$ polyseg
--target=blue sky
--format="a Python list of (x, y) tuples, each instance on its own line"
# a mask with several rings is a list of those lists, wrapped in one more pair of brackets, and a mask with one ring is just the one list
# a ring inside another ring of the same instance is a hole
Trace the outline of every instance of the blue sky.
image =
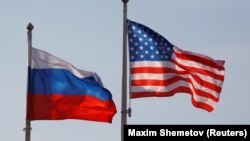
[[(120, 139), (120, 118), (121, 96), (122, 39), (122, 4), (121, 0), (102, 1), (98, 0), (77, 0), (73, 1), (59, 0), (50, 1), (46, 0), (41, 1), (33, 0), (0, 0), (0, 55), (1, 65), (0, 82), (1, 88), (0, 111), (0, 123), (1, 127), (0, 140), (24, 140), (24, 134), (22, 130), (25, 126), (27, 63), (27, 33), (26, 26), (30, 21), (34, 25), (33, 36), (33, 46), (51, 53), (71, 63), (78, 68), (96, 72), (101, 77), (105, 87), (111, 91), (118, 110), (112, 124), (79, 120), (47, 121), (32, 121), (32, 127), (31, 140), (36, 141), (52, 141), (56, 140), (65, 141), (72, 140), (76, 141), (89, 140), (97, 141), (99, 140), (116, 141)], [(193, 0), (186, 1), (180, 0), (153, 0), (149, 1), (141, 0), (130, 0), (128, 4), (128, 18), (146, 25), (161, 34), (172, 43), (182, 49), (204, 54), (216, 59), (225, 59), (225, 79), (220, 99), (214, 111), (210, 113), (192, 106), (190, 96), (186, 94), (178, 94), (172, 97), (158, 98), (144, 98), (132, 100), (132, 117), (128, 119), (128, 124), (250, 124), (250, 97), (249, 92), (250, 52), (250, 0), (211, 0), (207, 1)]]

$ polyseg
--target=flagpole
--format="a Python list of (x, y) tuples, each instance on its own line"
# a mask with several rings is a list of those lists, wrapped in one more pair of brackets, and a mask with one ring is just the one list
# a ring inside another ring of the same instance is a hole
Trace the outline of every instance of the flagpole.
[(128, 124), (127, 123), (127, 4), (129, 0), (122, 0), (123, 4), (123, 54), (122, 71), (122, 88), (121, 111), (121, 141), (124, 141), (124, 125)]
[[(27, 103), (29, 100), (28, 101), (29, 89), (29, 78), (30, 76), (29, 71), (30, 73), (29, 68), (31, 65), (31, 57), (32, 41), (32, 31), (34, 28), (32, 24), (30, 22), (27, 27), (28, 33), (27, 31), (28, 45), (28, 71), (27, 86)], [(31, 121), (26, 119), (26, 127), (24, 128), (25, 134), (25, 141), (30, 141), (31, 129)]]

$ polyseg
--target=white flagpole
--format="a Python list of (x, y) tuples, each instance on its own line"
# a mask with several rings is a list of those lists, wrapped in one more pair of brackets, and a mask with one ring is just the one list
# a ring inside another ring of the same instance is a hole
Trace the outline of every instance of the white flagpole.
[(121, 105), (121, 141), (124, 141), (124, 125), (128, 124), (127, 123), (127, 112), (128, 114), (127, 107), (127, 4), (129, 0), (122, 0), (123, 4), (123, 54), (122, 71), (122, 88)]
[[(31, 58), (32, 42), (32, 31), (34, 28), (32, 24), (30, 22), (27, 27), (28, 33), (27, 31), (28, 45), (28, 71), (27, 86), (27, 103), (29, 100), (28, 101), (29, 95), (28, 97), (29, 93), (29, 86), (30, 80), (29, 82), (30, 73), (30, 69), (29, 71), (31, 64)], [(25, 134), (25, 141), (30, 141), (31, 129), (31, 121), (26, 119), (26, 127), (24, 128)]]

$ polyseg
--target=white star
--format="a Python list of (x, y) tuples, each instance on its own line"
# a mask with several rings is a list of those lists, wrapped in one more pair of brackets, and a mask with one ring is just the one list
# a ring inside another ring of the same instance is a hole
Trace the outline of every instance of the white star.
[(157, 54), (159, 54), (159, 51), (154, 52)]
[(140, 53), (137, 51), (134, 53), (138, 55)]
[(144, 58), (144, 55), (140, 55), (140, 58)]
[(138, 30), (138, 33), (141, 34), (141, 30)]
[(156, 41), (155, 43), (156, 47), (158, 44)]
[(139, 50), (143, 50), (143, 47), (142, 46), (138, 47), (141, 49)]
[(148, 54), (150, 52), (146, 50), (145, 53), (146, 54)]
[(132, 51), (135, 49), (132, 47), (129, 49)]
[(140, 37), (139, 40), (140, 41), (144, 40)]
[(132, 54), (131, 59), (134, 59), (134, 56)]
[(170, 51), (171, 50), (169, 46), (167, 49), (167, 51)]
[(154, 40), (151, 38), (148, 40), (151, 42)]
[(135, 42), (135, 46), (139, 45), (137, 44), (139, 43)]
[(136, 29), (136, 27), (134, 26), (132, 26), (132, 29)]
[(144, 43), (147, 47), (148, 43), (147, 42)]
[(142, 35), (146, 38), (147, 38), (147, 35), (146, 34)]
[(133, 37), (137, 37), (136, 33), (135, 35), (134, 33)]
[(154, 47), (152, 46), (149, 48), (152, 50), (154, 50)]
[(166, 54), (165, 58), (168, 59), (168, 56)]
[(149, 56), (152, 58), (154, 58), (154, 55)]
[(130, 42), (133, 42), (133, 40), (134, 39), (130, 38)]

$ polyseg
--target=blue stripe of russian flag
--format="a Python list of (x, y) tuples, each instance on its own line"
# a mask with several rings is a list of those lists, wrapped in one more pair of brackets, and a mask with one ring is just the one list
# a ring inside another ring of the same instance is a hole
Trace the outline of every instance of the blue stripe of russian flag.
[(29, 93), (32, 94), (51, 94), (74, 95), (87, 95), (92, 96), (98, 98), (102, 100), (108, 100), (112, 99), (112, 96), (110, 92), (106, 89), (100, 86), (94, 79), (90, 78), (79, 78), (77, 77), (69, 71), (65, 69), (49, 68), (39, 69), (29, 68), (30, 74), (30, 79)]

